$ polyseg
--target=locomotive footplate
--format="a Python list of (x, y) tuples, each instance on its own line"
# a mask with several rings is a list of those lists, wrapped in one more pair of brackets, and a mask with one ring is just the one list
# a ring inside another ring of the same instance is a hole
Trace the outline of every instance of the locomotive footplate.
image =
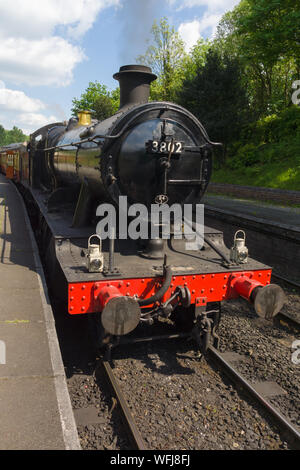
[[(233, 286), (234, 280), (239, 278), (250, 279), (263, 285), (270, 284), (271, 273), (270, 269), (255, 271), (247, 271), (198, 274), (174, 275), (169, 288), (160, 300), (163, 304), (173, 295), (177, 289), (183, 286), (189, 286), (191, 297), (190, 303), (199, 306), (205, 306), (210, 302), (217, 302), (231, 299), (239, 297), (239, 294)], [(97, 312), (101, 310), (100, 305), (99, 294), (104, 287), (119, 289), (120, 296), (142, 298), (152, 297), (161, 286), (163, 281), (163, 277), (153, 277), (129, 278), (116, 280), (104, 280), (68, 283), (68, 310), (70, 314), (81, 314)], [(146, 307), (153, 307), (155, 304), (151, 304)]]
[[(92, 282), (109, 281), (110, 277), (101, 273), (88, 273), (85, 257), (89, 237), (95, 233), (95, 226), (89, 226), (81, 228), (72, 227), (72, 215), (66, 206), (60, 205), (59, 210), (48, 212), (45, 202), (47, 197), (41, 190), (28, 188), (45, 222), (45, 228), (48, 232), (47, 236), (48, 246), (43, 248), (52, 250), (51, 256), (57, 259), (68, 284), (83, 282)], [(228, 273), (236, 271), (259, 271), (270, 270), (270, 267), (249, 257), (247, 264), (234, 268), (227, 268), (222, 264), (222, 260), (214, 250), (206, 244), (200, 251), (186, 251), (185, 240), (172, 240), (165, 240), (164, 251), (168, 258), (168, 264), (172, 266), (173, 276), (202, 275), (221, 273)], [(114, 266), (120, 271), (119, 280), (152, 278), (159, 280), (163, 273), (162, 266), (162, 261), (140, 256), (140, 251), (136, 241), (128, 239), (129, 240), (115, 240)], [(203, 234), (229, 257), (230, 250), (225, 246), (222, 232), (206, 226)], [(104, 240), (102, 246), (105, 267), (109, 267), (109, 240)], [(111, 280), (117, 280), (112, 275)]]

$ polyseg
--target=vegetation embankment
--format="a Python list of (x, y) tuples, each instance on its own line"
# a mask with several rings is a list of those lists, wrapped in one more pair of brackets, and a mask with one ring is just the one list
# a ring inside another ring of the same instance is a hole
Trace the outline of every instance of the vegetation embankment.
[(276, 114), (270, 115), (252, 124), (245, 128), (240, 140), (232, 144), (229, 149), (226, 165), (221, 166), (216, 162), (212, 178), (213, 182), (234, 184), (239, 185), (257, 186), (289, 190), (300, 190), (300, 107), (292, 106)]

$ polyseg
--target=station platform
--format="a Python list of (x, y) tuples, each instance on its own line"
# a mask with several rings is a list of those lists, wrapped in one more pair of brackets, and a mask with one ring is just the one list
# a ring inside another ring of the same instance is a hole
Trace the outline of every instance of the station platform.
[(49, 302), (43, 270), (24, 203), (14, 184), (0, 174), (0, 355), (0, 450), (80, 450), (80, 445), (67, 387), (65, 374), (56, 333), (52, 309)]
[(273, 268), (273, 272), (299, 283), (300, 279), (300, 252), (299, 248), (300, 242), (300, 208), (277, 205), (264, 202), (231, 197), (220, 195), (206, 194), (200, 202), (205, 205), (205, 224), (223, 232), (225, 245), (229, 248), (233, 245), (234, 237), (237, 231), (244, 230), (246, 237), (246, 245), (249, 250), (249, 255), (253, 258), (258, 260)]
[(280, 227), (300, 233), (300, 208), (286, 207), (264, 203), (264, 201), (248, 200), (240, 198), (235, 198), (219, 195), (206, 194), (201, 201), (207, 209), (215, 209), (229, 214), (233, 214), (237, 216), (245, 217), (272, 225), (272, 224)]

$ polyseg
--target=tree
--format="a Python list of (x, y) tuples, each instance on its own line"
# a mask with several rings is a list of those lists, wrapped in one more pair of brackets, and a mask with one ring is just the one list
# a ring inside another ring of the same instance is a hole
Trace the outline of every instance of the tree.
[(3, 126), (1, 124), (0, 127), (0, 146), (3, 145), (5, 145), (6, 132)]
[(242, 5), (244, 4), (243, 15), (239, 15), (236, 19), (236, 33), (244, 36), (244, 48), (250, 57), (255, 57), (271, 67), (282, 57), (300, 60), (300, 32), (299, 28), (300, 20), (300, 0), (243, 0)]
[(25, 141), (29, 138), (23, 133), (23, 131), (15, 126), (14, 126), (12, 130), (7, 131), (6, 143), (8, 144), (13, 143), (21, 143)]
[(244, 69), (243, 81), (249, 92), (249, 97), (252, 110), (256, 119), (274, 113), (278, 112), (291, 104), (291, 94), (293, 81), (299, 78), (300, 68), (299, 64), (300, 56), (300, 35), (298, 28), (300, 17), (300, 0), (291, 1), (287, 0), (243, 0), (232, 11), (225, 14), (219, 24), (217, 36), (213, 46), (222, 54), (224, 53), (232, 57), (238, 57)]
[(242, 70), (239, 61), (235, 58), (220, 55), (216, 50), (210, 49), (206, 57), (206, 61), (204, 66), (199, 66), (195, 74), (192, 78), (188, 77), (184, 82), (179, 98), (180, 103), (192, 112), (204, 125), (211, 139), (223, 143), (223, 162), (225, 159), (228, 144), (238, 138), (243, 125), (248, 120), (248, 99), (246, 91), (242, 83)]
[(192, 79), (196, 74), (198, 69), (204, 67), (205, 63), (206, 63), (206, 59), (208, 52), (212, 46), (212, 42), (208, 40), (204, 40), (203, 38), (199, 38), (195, 45), (192, 48), (189, 54), (186, 54), (182, 61), (182, 67), (185, 81), (187, 79)]
[(137, 60), (141, 64), (150, 66), (155, 74), (159, 77), (151, 86), (151, 99), (171, 101), (175, 101), (177, 89), (179, 88), (183, 78), (183, 60), (186, 55), (184, 49), (184, 45), (183, 41), (173, 27), (171, 28), (168, 23), (166, 18), (162, 18), (158, 23), (154, 21), (151, 31), (153, 38), (153, 44), (149, 46), (145, 54), (138, 57)]
[(22, 130), (14, 126), (12, 130), (5, 130), (1, 124), (0, 127), (0, 145), (8, 145), (14, 143), (22, 143), (29, 140), (29, 137), (24, 134)]
[(86, 90), (81, 95), (79, 99), (75, 98), (72, 100), (73, 106), (71, 110), (73, 115), (77, 115), (80, 110), (91, 110), (92, 114), (92, 117), (99, 120), (103, 120), (109, 117), (116, 112), (119, 106), (119, 88), (110, 92), (105, 85), (100, 84), (97, 80), (94, 82), (90, 82)]

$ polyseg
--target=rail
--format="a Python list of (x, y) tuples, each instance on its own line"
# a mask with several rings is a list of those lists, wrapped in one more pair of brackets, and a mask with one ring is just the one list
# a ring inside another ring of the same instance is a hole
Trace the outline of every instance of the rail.
[(147, 447), (138, 429), (128, 405), (120, 387), (111, 367), (108, 361), (104, 360), (100, 362), (101, 364), (107, 380), (116, 398), (119, 405), (122, 416), (123, 422), (127, 429), (130, 440), (135, 450), (147, 450)]
[(211, 345), (208, 350), (210, 356), (219, 364), (220, 364), (236, 383), (241, 385), (248, 393), (258, 401), (271, 416), (271, 417), (275, 419), (281, 428), (288, 433), (288, 434), (297, 445), (297, 449), (300, 448), (300, 433), (298, 429), (287, 419), (262, 395), (257, 391), (251, 383), (247, 380), (228, 362), (223, 358), (221, 353), (220, 353), (214, 348)]

